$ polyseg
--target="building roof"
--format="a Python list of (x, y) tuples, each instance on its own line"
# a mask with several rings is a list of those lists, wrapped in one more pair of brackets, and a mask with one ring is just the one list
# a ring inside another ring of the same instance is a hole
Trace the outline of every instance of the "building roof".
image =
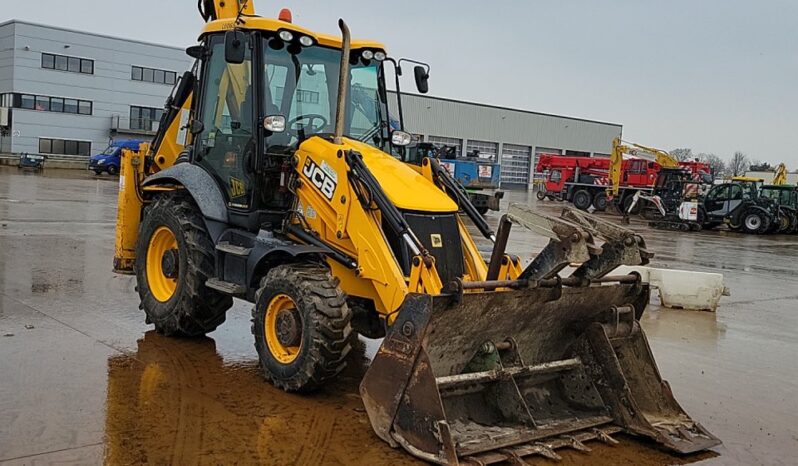
[[(515, 108), (464, 100), (406, 92), (402, 92), (402, 95), (415, 97), (424, 99), (428, 99), (476, 106), (495, 109), (548, 117), (559, 118), (611, 126), (622, 128), (623, 124), (613, 123), (590, 119), (540, 112), (533, 111)], [(393, 90), (389, 93), (395, 93)]]
[(80, 30), (67, 28), (39, 23), (24, 20), (13, 19), (0, 23), (0, 27), (1, 27), (11, 24), (21, 24), (55, 30), (102, 38), (122, 41), (144, 45), (180, 51), (184, 51), (185, 47), (179, 47), (150, 42), (103, 34), (96, 33)]

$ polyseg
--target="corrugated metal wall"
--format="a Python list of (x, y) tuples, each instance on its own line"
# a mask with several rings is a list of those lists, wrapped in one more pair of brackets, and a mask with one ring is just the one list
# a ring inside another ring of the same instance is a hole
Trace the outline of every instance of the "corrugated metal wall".
[[(414, 134), (462, 139), (465, 147), (470, 139), (500, 144), (500, 160), (504, 144), (531, 147), (533, 154), (535, 148), (543, 147), (560, 149), (564, 154), (567, 150), (604, 154), (610, 153), (613, 138), (620, 136), (622, 132), (621, 125), (491, 106), (412, 94), (404, 94), (402, 99), (406, 130)], [(396, 95), (390, 94), (392, 109), (396, 109)], [(530, 171), (534, 170), (534, 161), (530, 160)]]

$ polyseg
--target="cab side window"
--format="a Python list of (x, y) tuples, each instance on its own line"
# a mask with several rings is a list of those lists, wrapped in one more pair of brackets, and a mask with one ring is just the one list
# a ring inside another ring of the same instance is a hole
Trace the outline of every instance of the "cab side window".
[(709, 200), (716, 201), (724, 200), (728, 199), (729, 190), (729, 186), (722, 186), (713, 190), (709, 193), (707, 197)]
[(197, 139), (195, 157), (203, 167), (214, 176), (226, 192), (228, 203), (233, 207), (248, 209), (251, 202), (252, 182), (248, 168), (255, 156), (255, 142), (253, 125), (256, 120), (252, 90), (252, 54), (249, 45), (250, 37), (246, 36), (246, 60), (240, 64), (230, 64), (225, 61), (224, 44), (223, 37), (214, 37), (210, 44), (211, 56), (206, 63), (202, 84), (205, 88), (204, 99), (201, 103), (201, 114), (203, 130)]

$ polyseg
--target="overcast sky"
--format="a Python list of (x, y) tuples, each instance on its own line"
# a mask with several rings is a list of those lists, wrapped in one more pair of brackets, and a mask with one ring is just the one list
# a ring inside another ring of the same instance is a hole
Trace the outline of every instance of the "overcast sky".
[[(626, 140), (668, 149), (687, 146), (695, 152), (713, 152), (726, 158), (739, 149), (754, 159), (775, 163), (786, 161), (790, 169), (798, 169), (798, 150), (796, 142), (798, 98), (798, 1), (687, 0), (653, 1), (627, 0), (605, 1), (594, 0), (504, 1), (405, 0), (400, 2), (377, 2), (373, 0), (293, 1), (282, 3), (256, 0), (258, 14), (274, 17), (283, 5), (293, 9), (295, 23), (318, 31), (335, 33), (337, 17), (346, 19), (356, 37), (382, 40), (392, 55), (419, 59), (432, 65), (430, 93), (434, 95), (624, 124)], [(2, 0), (0, 20), (14, 18), (178, 46), (192, 45), (202, 24), (193, 0), (38, 0), (31, 2)]]

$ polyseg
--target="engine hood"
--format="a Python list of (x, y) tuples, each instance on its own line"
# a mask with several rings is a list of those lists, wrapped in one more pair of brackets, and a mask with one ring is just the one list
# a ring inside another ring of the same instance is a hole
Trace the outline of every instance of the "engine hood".
[[(408, 165), (372, 146), (355, 140), (344, 138), (344, 150), (352, 149), (361, 154), (366, 165), (373, 175), (377, 179), (386, 195), (397, 208), (404, 210), (423, 212), (453, 213), (458, 211), (458, 206), (448, 195)], [(302, 143), (301, 150), (313, 153), (333, 153), (342, 148), (325, 139), (318, 137), (313, 137)], [(318, 143), (330, 147), (315, 147)]]

